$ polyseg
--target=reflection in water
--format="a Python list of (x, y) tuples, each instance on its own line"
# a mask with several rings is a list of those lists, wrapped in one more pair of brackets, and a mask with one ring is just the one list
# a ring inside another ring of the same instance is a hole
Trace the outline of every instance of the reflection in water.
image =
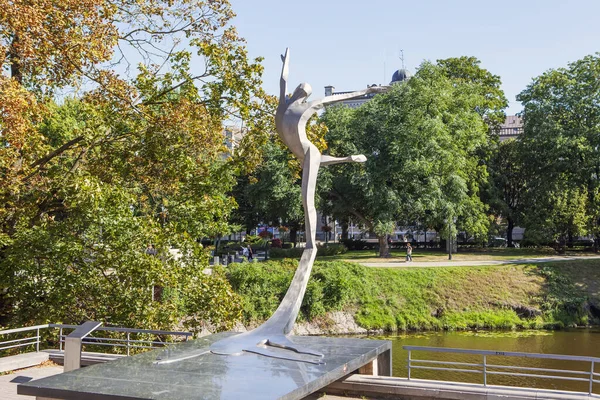
[[(392, 354), (393, 358), (393, 376), (407, 377), (407, 352), (401, 348), (408, 345), (502, 351), (586, 356), (600, 357), (600, 330), (578, 329), (565, 331), (475, 332), (445, 332), (417, 333), (389, 336), (378, 336), (373, 338), (391, 340), (393, 344)], [(493, 375), (488, 377), (488, 384), (495, 385), (521, 386), (562, 390), (588, 391), (590, 383), (527, 377)], [(568, 370), (590, 371), (590, 363), (541, 359), (530, 359), (510, 357), (487, 357), (487, 363), (494, 364)], [(482, 374), (442, 371), (412, 370), (410, 374), (413, 378), (483, 383)], [(413, 352), (413, 358), (432, 360), (454, 361), (470, 363), (482, 363), (482, 357), (470, 355), (420, 352)], [(600, 393), (600, 384), (595, 384), (594, 393)], [(572, 375), (576, 377), (589, 379), (589, 375)], [(600, 373), (600, 366), (595, 370)]]

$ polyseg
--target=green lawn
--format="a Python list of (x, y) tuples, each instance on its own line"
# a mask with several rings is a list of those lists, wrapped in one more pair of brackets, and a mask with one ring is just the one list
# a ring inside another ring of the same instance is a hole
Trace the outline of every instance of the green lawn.
[[(453, 254), (453, 260), (466, 261), (510, 260), (515, 259), (554, 256), (560, 255), (551, 248), (534, 249), (496, 248), (474, 250), (470, 249), (462, 250)], [(319, 260), (326, 261), (334, 261), (338, 260), (358, 262), (399, 262), (405, 260), (406, 252), (403, 250), (392, 250), (390, 258), (379, 258), (376, 250), (361, 250), (359, 251), (350, 251), (344, 254), (333, 256), (328, 256), (318, 257)], [(413, 249), (413, 261), (444, 261), (448, 259), (447, 253), (441, 250), (433, 249)], [(564, 256), (571, 256), (576, 255), (580, 256), (593, 255), (595, 253), (585, 252), (567, 252)]]
[[(600, 259), (588, 259), (539, 264), (522, 264), (472, 267), (404, 268), (368, 268), (355, 263), (320, 261), (316, 263), (302, 305), (300, 319), (312, 321), (325, 329), (334, 322), (326, 317), (329, 311), (344, 311), (354, 316), (357, 323), (366, 329), (409, 330), (490, 328), (497, 329), (532, 328), (558, 328), (566, 326), (581, 326), (600, 323)], [(297, 266), (297, 260), (288, 259), (263, 263), (232, 264), (228, 269), (227, 275), (243, 306), (244, 323), (256, 325), (272, 315), (288, 287)], [(518, 256), (532, 253), (520, 252)]]

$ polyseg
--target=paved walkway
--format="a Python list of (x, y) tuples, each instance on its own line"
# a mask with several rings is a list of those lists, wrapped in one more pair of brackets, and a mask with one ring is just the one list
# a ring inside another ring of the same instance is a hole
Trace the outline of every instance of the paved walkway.
[(33, 400), (33, 397), (27, 396), (17, 395), (17, 386), (18, 384), (45, 377), (58, 374), (63, 372), (63, 366), (51, 365), (49, 366), (39, 366), (15, 371), (9, 374), (0, 376), (0, 398), (3, 400)]
[(549, 262), (559, 262), (581, 260), (600, 259), (600, 256), (553, 256), (551, 257), (527, 258), (504, 260), (482, 260), (478, 261), (456, 260), (411, 262), (407, 262), (403, 261), (399, 262), (370, 262), (364, 263), (358, 262), (362, 265), (373, 267), (387, 267), (391, 268), (396, 267), (436, 267), (459, 266), (489, 266), (496, 265), (519, 264), (544, 263)]

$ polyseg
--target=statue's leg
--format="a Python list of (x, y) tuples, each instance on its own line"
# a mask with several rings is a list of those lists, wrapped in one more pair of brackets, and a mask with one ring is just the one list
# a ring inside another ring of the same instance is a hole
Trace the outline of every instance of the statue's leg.
[[(270, 325), (271, 322), (277, 321), (279, 333), (269, 335), (263, 346), (255, 346), (244, 350), (268, 356), (281, 358), (312, 363), (322, 363), (323, 353), (292, 342), (287, 336), (292, 330), (303, 299), (317, 251), (316, 244), (316, 237), (317, 215), (315, 204), (316, 181), (321, 163), (321, 155), (319, 151), (314, 145), (310, 145), (303, 162), (302, 195), (305, 217), (306, 246), (289, 289), (277, 311), (265, 325)], [(306, 358), (306, 355), (318, 358)]]
[(367, 158), (363, 155), (356, 155), (345, 157), (333, 157), (328, 155), (325, 155), (321, 156), (321, 165), (324, 166), (341, 163), (350, 162), (365, 162)]
[(286, 337), (292, 330), (304, 296), (317, 251), (316, 244), (316, 237), (317, 215), (315, 205), (315, 198), (316, 182), (321, 162), (321, 154), (314, 145), (310, 145), (305, 155), (303, 163), (302, 194), (305, 217), (306, 245), (298, 266), (286, 295), (273, 315), (263, 324), (252, 331), (229, 337), (211, 345), (211, 353), (226, 355), (240, 354), (245, 351), (260, 354), (271, 357), (314, 363), (322, 363), (323, 354), (319, 352), (294, 343)]
[(302, 197), (305, 214), (305, 222), (306, 248), (316, 248), (316, 237), (317, 215), (315, 204), (315, 199), (316, 183), (319, 169), (323, 159), (319, 151), (315, 146), (311, 144), (303, 162), (302, 193)]

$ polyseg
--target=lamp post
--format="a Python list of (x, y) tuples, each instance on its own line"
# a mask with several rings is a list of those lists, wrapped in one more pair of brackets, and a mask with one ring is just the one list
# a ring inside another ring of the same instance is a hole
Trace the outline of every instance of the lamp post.
[(457, 218), (455, 217), (451, 219), (449, 218), (444, 219), (444, 221), (447, 225), (448, 233), (447, 245), (448, 251), (448, 260), (452, 260), (452, 250), (453, 246), (452, 235), (451, 226), (452, 228), (452, 223), (456, 225)]

